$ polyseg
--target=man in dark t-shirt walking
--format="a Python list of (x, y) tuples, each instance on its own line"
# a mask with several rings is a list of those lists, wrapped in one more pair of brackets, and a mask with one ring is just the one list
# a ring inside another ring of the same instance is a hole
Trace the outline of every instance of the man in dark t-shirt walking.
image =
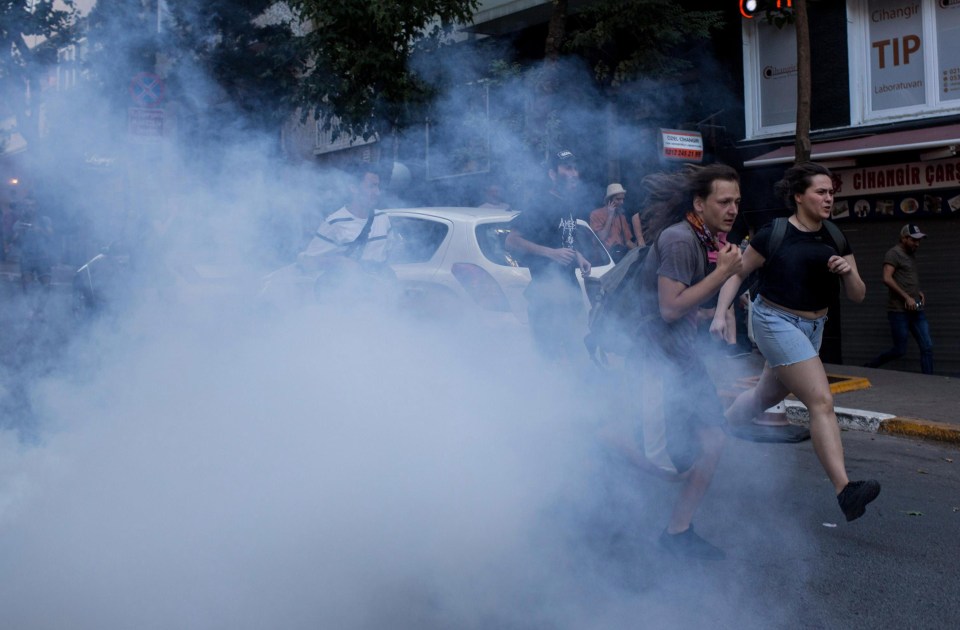
[(883, 267), (883, 281), (888, 289), (887, 313), (894, 345), (868, 363), (865, 367), (878, 367), (890, 361), (905, 356), (907, 349), (908, 334), (912, 335), (917, 342), (920, 350), (921, 369), (924, 374), (933, 374), (933, 344), (924, 308), (926, 295), (921, 291), (915, 256), (921, 240), (927, 236), (914, 224), (907, 224), (901, 230), (899, 243), (885, 253)]
[(574, 154), (567, 149), (551, 154), (548, 171), (552, 188), (536, 199), (513, 220), (505, 244), (530, 270), (531, 282), (524, 294), (528, 303), (529, 324), (538, 348), (548, 359), (561, 360), (570, 359), (574, 348), (583, 348), (581, 343), (582, 335), (577, 326), (584, 307), (581, 289), (576, 276), (577, 268), (585, 276), (590, 274), (591, 265), (576, 249), (577, 216), (582, 209), (576, 207), (578, 199), (579, 175)]

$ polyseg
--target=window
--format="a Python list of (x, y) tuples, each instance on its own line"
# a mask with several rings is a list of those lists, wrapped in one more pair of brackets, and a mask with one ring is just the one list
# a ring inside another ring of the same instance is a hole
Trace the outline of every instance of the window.
[(478, 225), (476, 229), (476, 235), (479, 246), (484, 256), (493, 263), (500, 265), (516, 267), (520, 265), (505, 248), (505, 240), (510, 230), (510, 222), (497, 222)]
[[(912, 118), (929, 117), (960, 113), (960, 0), (846, 0), (850, 94), (850, 120), (852, 126)], [(760, 18), (743, 21), (746, 132), (748, 138), (792, 134), (795, 129), (796, 101), (796, 42), (794, 29), (790, 26), (779, 29)], [(830, 73), (830, 67), (813, 67), (812, 73)], [(816, 24), (811, 24), (811, 38), (816, 42)]]
[(583, 257), (589, 261), (592, 266), (601, 266), (609, 264), (612, 261), (602, 243), (590, 227), (584, 221), (578, 221), (577, 230), (575, 234), (576, 249), (580, 252)]
[(779, 29), (760, 17), (743, 21), (743, 35), (745, 46), (744, 70), (746, 129), (748, 137), (781, 134), (792, 134), (795, 129), (797, 98), (796, 33), (791, 24)]
[(390, 217), (391, 230), (397, 238), (397, 243), (391, 255), (391, 263), (400, 264), (420, 263), (429, 261), (437, 251), (446, 237), (449, 227), (444, 223), (432, 220), (394, 215)]
[(854, 124), (912, 117), (934, 116), (960, 111), (960, 0), (847, 0), (850, 67), (863, 70), (851, 73), (851, 115)]

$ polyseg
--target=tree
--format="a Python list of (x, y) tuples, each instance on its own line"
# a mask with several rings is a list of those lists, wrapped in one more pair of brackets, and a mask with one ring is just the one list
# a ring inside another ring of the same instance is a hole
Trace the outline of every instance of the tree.
[[(73, 33), (71, 28), (75, 15), (73, 0), (61, 0), (62, 8), (56, 8), (54, 0), (6, 0), (0, 3), (0, 103), (6, 103), (10, 111), (0, 111), (0, 115), (16, 115), (18, 129), (28, 142), (39, 138), (39, 107), (41, 96), (40, 80), (45, 72), (57, 62), (57, 48), (70, 43)], [(37, 38), (37, 43), (28, 42), (29, 38)]]
[(275, 4), (274, 0), (208, 0), (200, 4), (193, 0), (166, 0), (171, 19), (170, 46), (165, 46), (165, 55), (180, 53), (172, 59), (177, 64), (191, 63), (200, 67), (215, 81), (225, 99), (224, 105), (249, 125), (266, 130), (275, 130), (294, 108), (296, 86), (304, 63), (288, 19), (268, 20), (262, 19), (266, 11)]
[(565, 45), (566, 49), (582, 55), (591, 62), (596, 79), (602, 86), (614, 88), (639, 77), (650, 79), (659, 79), (672, 77), (693, 66), (684, 54), (683, 45), (709, 39), (711, 31), (724, 23), (721, 11), (696, 11), (684, 9), (678, 2), (668, 0), (610, 0), (589, 6), (580, 13)]
[(132, 77), (139, 72), (154, 72), (164, 77), (167, 100), (177, 103), (179, 119), (193, 138), (198, 134), (216, 137), (225, 127), (274, 131), (293, 109), (298, 69), (302, 64), (290, 25), (282, 20), (263, 20), (264, 13), (275, 3), (270, 0), (211, 0), (201, 3), (191, 0), (165, 0), (166, 12), (158, 19), (156, 0), (100, 0), (86, 20), (90, 49), (88, 64), (96, 86), (111, 99), (119, 112), (131, 104), (128, 89)]
[(798, 83), (797, 92), (798, 97), (795, 148), (795, 163), (808, 162), (811, 158), (812, 147), (810, 139), (811, 111), (811, 95), (812, 91), (811, 76), (810, 42), (806, 0), (794, 0), (795, 21), (797, 33), (797, 64), (798, 70), (797, 79)]
[(722, 12), (689, 10), (672, 0), (611, 0), (586, 7), (574, 20), (564, 48), (585, 58), (591, 66), (596, 81), (606, 95), (607, 135), (608, 179), (619, 181), (618, 104), (621, 86), (639, 79), (658, 81), (675, 78), (694, 66), (689, 59), (690, 44), (709, 39), (713, 30), (724, 24)]
[(405, 126), (418, 106), (424, 105), (433, 94), (431, 87), (408, 66), (411, 56), (418, 50), (437, 50), (447, 41), (446, 37), (455, 25), (469, 23), (479, 0), (407, 0), (403, 2), (387, 0), (288, 0), (288, 4), (296, 16), (310, 30), (300, 39), (308, 61), (300, 78), (298, 98), (302, 107), (330, 126), (335, 115), (340, 125), (333, 131), (366, 138)]

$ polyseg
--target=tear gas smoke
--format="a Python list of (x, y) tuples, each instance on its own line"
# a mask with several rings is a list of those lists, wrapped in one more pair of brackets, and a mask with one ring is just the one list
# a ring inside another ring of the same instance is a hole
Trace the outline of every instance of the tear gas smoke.
[[(290, 304), (266, 309), (255, 297), (263, 274), (291, 261), (321, 217), (344, 202), (340, 174), (273, 158), (273, 139), (229, 134), (212, 147), (167, 141), (150, 148), (89, 138), (89, 126), (63, 139), (62, 152), (79, 156), (93, 141), (113, 167), (69, 173), (59, 156), (33, 162), (30, 175), (44, 201), (85, 224), (92, 241), (105, 244), (145, 230), (164, 235), (148, 260), (167, 262), (162, 278), (149, 263), (132, 270), (119, 309), (84, 329), (68, 323), (55, 345), (26, 344), (35, 354), (5, 356), (4, 372), (17, 378), (17, 388), (5, 388), (0, 448), (0, 625), (9, 628), (561, 628), (777, 626), (789, 602), (772, 609), (750, 592), (761, 587), (750, 567), (698, 570), (664, 561), (653, 549), (676, 487), (632, 469), (599, 439), (617, 412), (629, 426), (633, 417), (614, 404), (629, 400), (630, 383), (611, 383), (545, 363), (534, 353), (526, 331), (424, 321), (380, 304)], [(702, 509), (703, 528), (736, 531), (744, 539), (757, 539), (760, 527), (741, 515), (784, 480), (770, 464), (728, 460), (718, 476), (736, 478), (739, 488), (714, 491)], [(531, 191), (544, 174), (510, 127), (497, 128), (490, 159)], [(785, 516), (765, 544), (807, 548)], [(570, 105), (563, 115), (581, 119), (583, 134), (602, 127), (595, 107)], [(195, 94), (214, 93), (195, 71), (178, 79), (197, 83)], [(457, 112), (457, 98), (448, 96), (439, 107)], [(623, 138), (642, 137), (643, 129), (623, 128)], [(451, 156), (455, 147), (434, 147)], [(759, 465), (770, 480), (756, 478)]]

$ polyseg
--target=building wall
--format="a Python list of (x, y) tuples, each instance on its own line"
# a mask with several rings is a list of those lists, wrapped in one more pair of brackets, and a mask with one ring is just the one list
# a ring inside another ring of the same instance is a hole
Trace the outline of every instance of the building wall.
[[(891, 344), (885, 308), (887, 290), (882, 281), (882, 262), (885, 251), (897, 243), (900, 228), (908, 221), (916, 221), (929, 236), (918, 253), (924, 289), (929, 295), (927, 312), (933, 328), (936, 373), (960, 375), (960, 285), (957, 281), (952, 245), (960, 234), (960, 203), (947, 203), (951, 199), (960, 200), (960, 176), (955, 187), (932, 190), (923, 183), (892, 188), (871, 195), (838, 197), (835, 212), (845, 209), (837, 219), (853, 247), (860, 271), (868, 287), (866, 300), (859, 306), (841, 299), (838, 312), (834, 311), (824, 343), (824, 360), (839, 360), (847, 364), (864, 364)], [(812, 75), (812, 96), (811, 137), (816, 155), (816, 143), (849, 139), (899, 131), (911, 131), (957, 123), (960, 115), (947, 109), (942, 116), (910, 115), (858, 126), (853, 125), (851, 84), (868, 73), (865, 67), (850, 64), (857, 56), (848, 54), (848, 9), (860, 9), (860, 2), (810, 3)], [(773, 197), (773, 185), (791, 163), (743, 169), (744, 221), (757, 229), (774, 217), (787, 214), (783, 201)], [(907, 164), (938, 165), (935, 161), (924, 160), (923, 151), (908, 148), (909, 141), (884, 153), (852, 155), (827, 166), (837, 171)], [(774, 149), (793, 145), (793, 134), (740, 141), (738, 151), (741, 161), (747, 161)], [(919, 371), (919, 357), (915, 342), (911, 341), (906, 358), (889, 365), (896, 369)], [(857, 216), (854, 210), (858, 203), (867, 203), (868, 216)], [(909, 198), (919, 202), (908, 214), (900, 203)], [(936, 198), (935, 209), (925, 200)], [(943, 160), (945, 165), (954, 165), (954, 160)]]
[[(891, 341), (886, 314), (887, 289), (882, 281), (882, 263), (885, 252), (899, 241), (899, 233), (903, 221), (842, 226), (855, 252), (859, 270), (867, 286), (867, 295), (863, 303), (858, 305), (842, 301), (842, 346), (844, 363), (856, 365), (863, 364), (891, 346)], [(960, 376), (960, 292), (957, 280), (956, 243), (960, 241), (960, 221), (952, 218), (944, 220), (928, 219), (918, 224), (928, 237), (923, 240), (917, 255), (921, 284), (927, 298), (926, 308), (934, 342), (935, 373)], [(887, 365), (892, 369), (920, 372), (919, 354), (916, 342), (910, 339), (906, 357)]]

